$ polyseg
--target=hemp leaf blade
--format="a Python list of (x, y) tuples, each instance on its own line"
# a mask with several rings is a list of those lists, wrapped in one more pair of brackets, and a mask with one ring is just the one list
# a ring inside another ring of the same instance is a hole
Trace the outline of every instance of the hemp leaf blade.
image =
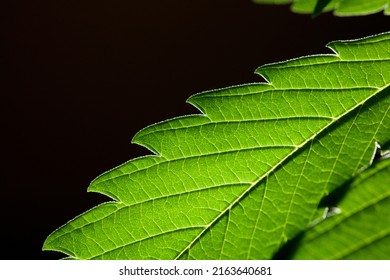
[(67, 223), (49, 236), (43, 249), (60, 251), (78, 259), (260, 259), (271, 258), (281, 246), (304, 230), (311, 220), (322, 197), (342, 185), (371, 161), (376, 142), (383, 143), (390, 140), (389, 88), (390, 78), (390, 32), (353, 41), (339, 41), (328, 45), (336, 54), (311, 56), (261, 67), (256, 71), (269, 82), (244, 85), (201, 93), (191, 97), (188, 102), (201, 110), (203, 114), (180, 117), (153, 125), (141, 130), (132, 141), (148, 148), (156, 154), (132, 160), (100, 176), (91, 183), (89, 190), (107, 195), (114, 200), (96, 207)]

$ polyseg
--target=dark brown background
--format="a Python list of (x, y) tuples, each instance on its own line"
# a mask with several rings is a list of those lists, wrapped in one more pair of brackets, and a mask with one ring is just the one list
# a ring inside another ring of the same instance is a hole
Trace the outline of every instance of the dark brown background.
[(337, 39), (352, 39), (389, 30), (389, 19), (381, 14), (358, 18), (337, 18), (327, 14), (313, 20), (308, 16), (292, 14), (287, 6), (263, 6), (254, 4), (249, 0), (208, 0), (134, 1), (124, 0), (102, 1), (57, 0), (53, 1), (8, 1), (2, 6), (1, 25), (1, 98), (1, 198), (0, 225), (1, 259), (43, 259), (60, 258), (61, 254), (40, 251), (46, 236), (68, 220), (95, 205), (108, 199), (103, 196), (86, 192), (89, 182), (101, 173), (131, 158), (148, 153), (145, 149), (129, 144), (133, 134), (147, 125), (172, 117), (197, 112), (184, 101), (191, 95), (200, 91), (262, 80), (252, 72), (263, 64), (310, 54), (329, 52), (324, 46), (327, 42)]

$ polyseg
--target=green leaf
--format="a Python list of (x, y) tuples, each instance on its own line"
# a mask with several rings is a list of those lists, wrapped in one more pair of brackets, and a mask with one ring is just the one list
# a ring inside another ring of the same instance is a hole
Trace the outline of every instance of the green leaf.
[(316, 16), (317, 16), (322, 13), (332, 0), (318, 0), (318, 1), (315, 6), (313, 11), (313, 15)]
[(389, 14), (389, 9), (390, 1), (388, 0), (321, 0), (292, 0), (288, 1), (284, 0), (276, 0), (272, 1), (266, 0), (254, 0), (254, 2), (264, 4), (285, 4), (292, 3), (292, 10), (297, 13), (310, 14), (310, 13), (317, 14), (322, 11), (324, 12), (333, 10), (335, 15), (340, 16), (358, 16), (371, 14), (379, 12), (383, 10), (385, 15)]
[(389, 259), (390, 253), (390, 159), (379, 161), (379, 162), (359, 175), (349, 184), (343, 187), (346, 194), (337, 206), (341, 214), (332, 216), (324, 220), (307, 231), (304, 236), (300, 241), (298, 246), (292, 257), (298, 259)]
[(142, 130), (134, 137), (133, 142), (146, 147), (156, 154), (132, 160), (98, 177), (88, 190), (110, 196), (114, 201), (100, 205), (69, 222), (48, 236), (43, 249), (60, 251), (78, 259), (267, 259), (272, 257), (282, 245), (306, 229), (316, 212), (318, 204), (323, 196), (343, 185), (363, 167), (369, 165), (377, 143), (389, 142), (390, 128), (390, 32), (378, 35), (353, 41), (339, 41), (328, 45), (336, 54), (311, 56), (261, 67), (255, 71), (270, 82), (244, 85), (201, 93), (191, 97), (188, 102), (201, 110), (203, 114), (180, 117), (153, 125)]

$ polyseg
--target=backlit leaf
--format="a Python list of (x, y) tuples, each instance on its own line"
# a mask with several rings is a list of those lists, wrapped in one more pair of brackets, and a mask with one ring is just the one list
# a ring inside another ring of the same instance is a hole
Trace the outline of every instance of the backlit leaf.
[(132, 160), (102, 175), (92, 182), (89, 191), (99, 192), (114, 199), (79, 216), (51, 234), (44, 243), (44, 249), (60, 251), (79, 259), (270, 259), (282, 245), (306, 229), (316, 212), (318, 204), (323, 196), (341, 186), (371, 162), (377, 142), (382, 143), (389, 141), (390, 129), (390, 32), (354, 41), (341, 41), (328, 44), (335, 54), (310, 56), (260, 67), (256, 72), (269, 82), (250, 84), (200, 93), (191, 97), (188, 102), (200, 109), (203, 114), (186, 116), (162, 122), (145, 128), (134, 137), (133, 142), (148, 148), (156, 154)]

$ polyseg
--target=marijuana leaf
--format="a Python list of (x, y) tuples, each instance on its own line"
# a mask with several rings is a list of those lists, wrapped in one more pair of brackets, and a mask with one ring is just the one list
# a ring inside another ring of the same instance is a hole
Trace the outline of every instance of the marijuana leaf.
[(281, 246), (307, 228), (315, 213), (319, 202), (323, 196), (343, 185), (363, 167), (369, 165), (377, 143), (389, 141), (390, 124), (389, 120), (390, 46), (390, 32), (379, 35), (353, 41), (339, 41), (328, 45), (336, 54), (311, 56), (261, 67), (255, 71), (270, 82), (244, 85), (201, 93), (190, 98), (189, 102), (201, 110), (204, 114), (180, 117), (147, 127), (134, 136), (133, 142), (148, 148), (156, 154), (132, 160), (102, 175), (93, 181), (88, 190), (107, 195), (115, 200), (96, 207), (67, 223), (49, 236), (43, 249), (60, 251), (78, 259), (258, 259), (271, 258)]
[(390, 14), (390, 0), (369, 0), (371, 1), (363, 0), (297, 0), (253, 0), (257, 3), (268, 4), (285, 4), (292, 3), (292, 9), (294, 12), (308, 14), (312, 13), (317, 16), (319, 13), (333, 10), (335, 15), (340, 16), (355, 16), (366, 15), (376, 13), (382, 11), (387, 15)]
[(299, 259), (389, 259), (390, 253), (390, 160), (388, 159), (379, 162), (358, 176), (352, 183), (344, 186), (346, 194), (337, 206), (340, 210), (341, 214), (330, 217), (308, 230), (294, 253), (292, 257)]

